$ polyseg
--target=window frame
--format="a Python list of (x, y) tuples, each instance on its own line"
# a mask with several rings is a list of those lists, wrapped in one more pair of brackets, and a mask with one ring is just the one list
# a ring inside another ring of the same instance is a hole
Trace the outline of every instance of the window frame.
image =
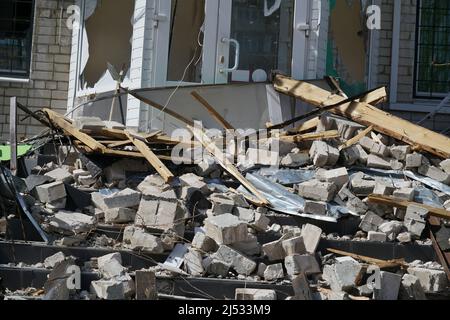
[[(29, 22), (31, 30), (30, 29), (31, 37), (27, 50), (28, 56), (25, 62), (26, 64), (25, 72), (23, 73), (14, 72), (14, 70), (6, 71), (0, 71), (0, 81), (21, 82), (29, 82), (31, 77), (32, 69), (33, 52), (34, 42), (35, 35), (34, 34), (35, 29), (36, 9), (36, 0), (31, 0), (31, 14)], [(16, 19), (15, 17), (12, 19)], [(22, 0), (15, 0), (20, 1)]]
[(422, 26), (421, 24), (422, 10), (421, 11), (423, 0), (417, 0), (416, 17), (416, 23), (415, 48), (414, 68), (413, 91), (413, 98), (418, 99), (437, 100), (441, 100), (446, 97), (450, 93), (443, 93), (435, 92), (431, 90), (428, 92), (423, 92), (418, 90), (418, 86), (420, 81), (419, 76), (419, 71), (420, 49), (420, 30)]

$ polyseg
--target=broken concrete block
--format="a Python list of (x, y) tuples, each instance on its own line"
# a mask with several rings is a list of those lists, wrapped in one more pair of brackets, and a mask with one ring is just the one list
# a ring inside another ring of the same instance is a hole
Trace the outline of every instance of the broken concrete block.
[(269, 260), (270, 261), (276, 261), (284, 259), (285, 255), (284, 248), (283, 250), (282, 241), (284, 240), (279, 239), (279, 240), (264, 244), (263, 243), (262, 250), (264, 254)]
[(413, 205), (409, 205), (406, 211), (405, 219), (404, 220), (404, 224), (406, 228), (409, 232), (413, 238), (420, 238), (426, 226), (426, 223), (429, 212), (424, 208), (420, 206)]
[(180, 182), (182, 186), (185, 186), (192, 187), (200, 191), (205, 194), (209, 194), (209, 190), (207, 184), (202, 180), (204, 179), (192, 173), (188, 173), (190, 174), (185, 174), (179, 177)]
[(297, 275), (291, 276), (292, 284), (295, 296), (294, 299), (297, 300), (312, 300), (312, 296), (311, 289), (309, 283), (305, 274), (301, 274)]
[(387, 241), (387, 237), (385, 233), (382, 232), (370, 231), (368, 233), (368, 241), (379, 242), (385, 242)]
[(249, 225), (253, 228), (258, 231), (259, 231), (263, 232), (267, 230), (269, 226), (270, 220), (263, 212), (256, 211), (254, 221)]
[(321, 132), (331, 130), (337, 130), (340, 136), (344, 139), (349, 139), (355, 136), (359, 130), (365, 129), (365, 127), (355, 122), (349, 120), (345, 118), (337, 116), (333, 114), (326, 112), (320, 117), (320, 121), (317, 127), (317, 132)]
[(286, 256), (297, 254), (305, 254), (307, 253), (305, 245), (303, 239), (304, 238), (300, 236), (298, 237), (292, 238), (282, 241), (282, 247)]
[(306, 200), (305, 202), (304, 211), (305, 214), (320, 215), (326, 215), (328, 211), (328, 207), (326, 202), (322, 202)]
[(389, 301), (398, 300), (399, 291), (402, 280), (402, 276), (401, 275), (384, 271), (380, 272), (381, 279), (380, 288), (374, 288), (374, 300), (387, 300)]
[(267, 266), (264, 272), (264, 279), (267, 281), (272, 281), (282, 279), (284, 278), (284, 274), (283, 265), (280, 263), (276, 264), (275, 264)]
[(296, 255), (287, 256), (284, 262), (287, 273), (291, 276), (301, 274), (303, 273), (307, 275), (316, 274), (322, 273), (320, 267), (315, 256), (307, 254), (308, 255), (302, 255), (294, 254)]
[(197, 232), (194, 237), (192, 241), (192, 246), (204, 252), (211, 252), (216, 250), (217, 249), (217, 245), (213, 239), (209, 237), (205, 234), (201, 232)]
[(189, 250), (184, 257), (184, 262), (186, 270), (189, 274), (195, 277), (201, 277), (204, 273), (205, 271), (202, 262), (203, 262), (202, 255), (200, 252), (193, 248), (190, 248)]
[(386, 234), (389, 241), (394, 241), (401, 232), (404, 227), (403, 223), (396, 221), (388, 221), (390, 222), (385, 222), (378, 227), (379, 231), (383, 232)]
[(373, 168), (384, 169), (388, 170), (392, 169), (391, 164), (391, 163), (376, 155), (372, 154), (371, 153), (368, 157), (367, 163), (367, 167)]
[(76, 117), (73, 121), (73, 126), (80, 130), (98, 131), (103, 129), (104, 127), (105, 129), (105, 125), (101, 119), (102, 118), (96, 117), (91, 117), (79, 116), (81, 117)]
[(349, 182), (349, 177), (347, 169), (345, 167), (341, 168), (330, 170), (320, 172), (317, 177), (320, 181), (323, 181), (335, 184), (338, 188), (340, 190), (343, 186)]
[(411, 274), (405, 274), (402, 279), (401, 286), (400, 296), (402, 300), (427, 300), (427, 298), (423, 288), (422, 287), (419, 279), (415, 276)]
[(377, 231), (380, 226), (385, 222), (384, 219), (374, 213), (369, 211), (365, 215), (362, 219), (359, 228), (364, 231), (367, 232), (373, 231)]
[(37, 187), (46, 184), (51, 183), (55, 181), (53, 178), (47, 176), (37, 175), (30, 175), (25, 179), (25, 183), (27, 187), (27, 188), (30, 192), (34, 190)]
[(132, 250), (141, 250), (150, 252), (156, 254), (164, 252), (163, 246), (160, 238), (156, 237), (149, 233), (144, 230), (144, 229), (132, 226), (129, 226), (124, 229), (123, 241), (126, 246)]
[(435, 293), (444, 291), (447, 287), (447, 278), (445, 272), (446, 271), (429, 269), (414, 267), (412, 268), (408, 268), (408, 273), (415, 276), (419, 279), (421, 285), (425, 292), (433, 292)]
[(311, 160), (310, 159), (309, 155), (306, 153), (290, 153), (281, 160), (281, 166), (286, 167), (293, 168), (297, 168), (302, 167), (309, 164)]
[(205, 221), (205, 227), (206, 233), (209, 237), (213, 239), (219, 244), (232, 244), (237, 242), (246, 241), (248, 233), (247, 228), (247, 224), (244, 222), (239, 220), (236, 216), (229, 214), (223, 214), (223, 215), (212, 217), (207, 218)]
[(97, 179), (93, 177), (91, 176), (93, 175), (89, 175), (85, 176), (80, 176), (78, 179), (78, 181), (79, 185), (84, 186), (91, 186), (97, 182)]
[(306, 224), (302, 226), (302, 229), (301, 234), (307, 252), (310, 254), (315, 254), (316, 251), (320, 241), (322, 233), (322, 229), (314, 225), (310, 224)]
[(230, 246), (234, 249), (247, 255), (252, 256), (260, 255), (261, 251), (261, 246), (256, 236), (252, 234), (248, 234), (248, 236), (247, 240), (239, 242), (234, 243)]
[(332, 183), (325, 182), (321, 182), (317, 180), (309, 180), (311, 181), (304, 182), (298, 185), (299, 195), (307, 199), (311, 199), (312, 200), (328, 202), (332, 200), (335, 196), (337, 191), (338, 191), (336, 185)]
[(203, 264), (205, 271), (206, 269), (207, 274), (218, 276), (225, 277), (227, 276), (231, 267), (231, 263), (226, 263), (226, 262), (219, 259), (217, 259), (213, 257), (207, 257), (207, 258), (203, 260)]
[(407, 155), (411, 153), (411, 147), (406, 145), (402, 146), (392, 146), (390, 149), (390, 151), (393, 157), (398, 160), (401, 161), (405, 161), (407, 156)]
[(91, 194), (91, 199), (92, 203), (95, 207), (103, 212), (104, 212), (109, 209), (108, 208), (104, 202), (104, 199), (106, 196), (99, 192), (95, 192)]
[(125, 276), (114, 278), (115, 279), (92, 281), (91, 284), (91, 290), (96, 294), (98, 298), (106, 300), (125, 300), (130, 299), (134, 296), (135, 292), (135, 285), (133, 281), (130, 276), (126, 275)]
[(359, 144), (365, 151), (370, 152), (370, 150), (375, 146), (373, 145), (377, 144), (374, 140), (366, 136), (364, 136), (359, 140)]
[(48, 257), (44, 260), (44, 264), (45, 268), (50, 269), (52, 269), (58, 264), (65, 260), (66, 257), (65, 256), (63, 252), (60, 252)]
[(225, 245), (221, 245), (218, 250), (212, 257), (231, 265), (234, 270), (238, 273), (242, 275), (251, 275), (257, 266), (256, 262), (255, 262), (244, 255), (233, 249)]
[(155, 272), (150, 270), (137, 270), (135, 273), (136, 298), (136, 300), (140, 301), (145, 300), (157, 300), (158, 294), (156, 284), (156, 279)]
[(390, 186), (380, 183), (376, 183), (375, 187), (373, 191), (373, 194), (381, 195), (385, 195), (387, 196), (392, 195), (395, 190), (396, 189), (392, 186)]
[(53, 183), (38, 186), (36, 189), (37, 198), (38, 198), (40, 202), (45, 203), (55, 202), (56, 201), (64, 198), (67, 196), (64, 184), (62, 182), (58, 181)]
[(313, 162), (316, 167), (330, 167), (335, 165), (339, 159), (340, 155), (339, 150), (329, 145), (323, 141), (314, 141), (310, 149), (309, 155)]
[(252, 163), (253, 165), (270, 166), (277, 166), (279, 163), (279, 153), (274, 151), (270, 151), (267, 149), (260, 149), (250, 148), (247, 150), (246, 157), (246, 162)]
[(376, 185), (376, 181), (372, 180), (370, 180), (361, 172), (359, 172), (352, 177), (351, 182), (351, 191), (357, 196), (365, 197), (373, 193), (373, 189), (374, 190)]
[(237, 288), (235, 294), (235, 300), (244, 301), (266, 301), (277, 300), (277, 295), (275, 291), (274, 290), (264, 289), (257, 289), (241, 288)]
[(95, 226), (96, 221), (94, 217), (75, 212), (60, 211), (50, 218), (50, 227), (56, 231), (65, 233), (74, 234), (83, 233), (91, 231)]
[(389, 148), (385, 145), (383, 144), (375, 143), (370, 151), (370, 153), (377, 156), (381, 158), (385, 158), (390, 156), (390, 152)]
[(422, 166), (422, 164), (426, 163), (424, 156), (418, 153), (414, 153), (412, 154), (408, 154), (406, 157), (406, 161), (405, 165), (406, 169), (411, 169), (418, 168)]
[(337, 292), (348, 291), (355, 287), (359, 285), (362, 279), (363, 271), (363, 266), (354, 259), (350, 257), (340, 257), (336, 259), (336, 263), (333, 265), (325, 265), (323, 273), (323, 278), (329, 283), (332, 290)]
[(66, 183), (72, 183), (74, 180), (72, 174), (67, 170), (62, 168), (58, 168), (56, 169), (51, 171), (45, 174), (45, 176), (49, 177), (55, 180), (56, 181), (58, 181)]
[(392, 170), (396, 170), (398, 171), (403, 170), (404, 166), (405, 165), (401, 162), (397, 160), (391, 160), (390, 162), (391, 168)]
[(213, 206), (212, 211), (214, 215), (219, 215), (228, 213), (232, 213), (235, 205), (235, 202), (230, 198), (226, 195), (222, 194), (212, 194), (209, 198), (209, 199), (213, 204)]
[(249, 223), (255, 220), (255, 211), (251, 209), (236, 207), (235, 206), (232, 213), (235, 215), (242, 221)]
[(393, 196), (400, 199), (410, 201), (414, 201), (415, 195), (415, 189), (413, 188), (401, 188), (403, 189), (398, 189), (393, 192)]
[(141, 199), (141, 193), (128, 188), (121, 191), (106, 197), (103, 200), (108, 209), (121, 208), (131, 208), (139, 206)]
[(148, 228), (152, 228), (164, 231), (173, 230), (180, 236), (184, 236), (185, 226), (185, 219), (186, 212), (178, 201), (172, 202), (161, 200), (149, 200), (144, 197), (140, 202), (139, 208), (137, 214), (136, 213), (135, 225), (140, 226), (144, 226)]
[(73, 176), (74, 180), (78, 182), (78, 178), (82, 176), (89, 176), (91, 175), (89, 171), (86, 171), (82, 169), (77, 169), (73, 171)]
[(440, 168), (445, 172), (445, 173), (450, 174), (450, 159), (447, 159), (439, 163)]
[(397, 240), (401, 243), (408, 243), (412, 242), (412, 237), (410, 233), (408, 232), (402, 232), (404, 233), (400, 233), (397, 237)]
[(135, 221), (136, 215), (136, 210), (127, 208), (116, 208), (112, 209), (109, 209), (104, 212), (104, 218), (106, 223), (115, 223), (120, 224), (127, 223)]
[(120, 276), (125, 274), (126, 268), (122, 266), (122, 258), (120, 253), (113, 253), (97, 258), (98, 269), (102, 273), (103, 277), (108, 279)]
[(419, 174), (426, 176), (439, 182), (445, 184), (450, 184), (450, 174), (447, 173), (443, 171), (436, 167), (425, 164), (421, 166), (420, 166), (418, 170)]

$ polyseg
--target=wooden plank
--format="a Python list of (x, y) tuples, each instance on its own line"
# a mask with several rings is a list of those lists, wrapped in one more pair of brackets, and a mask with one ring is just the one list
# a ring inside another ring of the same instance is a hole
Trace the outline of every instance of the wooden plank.
[[(145, 157), (142, 153), (138, 152), (129, 151), (115, 150), (107, 148), (103, 153), (103, 155), (108, 156), (113, 156), (130, 158), (140, 158), (144, 159)], [(189, 159), (182, 158), (162, 155), (157, 155), (158, 159), (162, 160), (163, 161), (176, 161), (180, 163), (190, 163), (191, 160)], [(74, 141), (74, 145), (80, 150), (86, 153), (95, 153), (94, 151), (79, 141)]]
[[(332, 110), (333, 113), (347, 117), (354, 121), (366, 126), (373, 126), (376, 131), (390, 136), (396, 139), (412, 145), (418, 145), (423, 150), (444, 158), (450, 158), (450, 138), (419, 126), (381, 110), (365, 102), (359, 102), (356, 101), (343, 104)], [(304, 82), (295, 80), (278, 74), (273, 82), (276, 90), (299, 99), (320, 108), (325, 108), (328, 106), (333, 105), (346, 100), (343, 97), (333, 94), (314, 85)]]
[(373, 130), (373, 126), (371, 126), (367, 128), (354, 137), (348, 140), (340, 146), (338, 147), (339, 151), (341, 151), (350, 147), (354, 145), (359, 142), (362, 138), (368, 135)]
[(221, 114), (216, 111), (198, 92), (192, 90), (191, 94), (201, 105), (205, 107), (205, 108), (212, 117), (221, 125), (226, 129), (229, 130), (235, 130), (235, 128), (227, 121), (223, 118)]
[(229, 173), (234, 177), (256, 197), (260, 200), (262, 204), (266, 205), (270, 205), (269, 201), (243, 176), (235, 166), (229, 161), (225, 155), (204, 133), (201, 129), (196, 128), (188, 126), (188, 129), (193, 133), (195, 137), (204, 147), (207, 151), (213, 155), (218, 163)]
[(332, 131), (327, 131), (315, 133), (311, 133), (299, 135), (291, 136), (283, 136), (279, 138), (281, 141), (294, 143), (298, 143), (306, 141), (310, 141), (321, 140), (331, 139), (340, 137), (339, 132), (336, 130), (330, 130)]
[(320, 121), (319, 117), (315, 117), (315, 118), (309, 120), (303, 123), (296, 128), (292, 130), (290, 130), (291, 132), (300, 133), (306, 132), (311, 130), (317, 128), (318, 125)]
[(135, 98), (146, 104), (159, 110), (186, 124), (187, 125), (194, 126), (194, 122), (191, 120), (186, 118), (174, 111), (155, 102), (149, 99), (139, 95), (138, 93), (122, 88), (120, 88)]
[(326, 250), (332, 253), (344, 256), (346, 256), (354, 258), (354, 259), (362, 261), (366, 263), (376, 265), (382, 269), (389, 268), (394, 268), (399, 267), (406, 266), (406, 263), (404, 259), (387, 260), (383, 260), (351, 253), (339, 250), (327, 248), (329, 249)]
[(82, 132), (76, 128), (64, 117), (49, 109), (42, 109), (48, 116), (52, 123), (61, 129), (67, 134), (72, 136), (81, 141), (90, 148), (91, 148), (93, 151), (103, 153), (107, 148), (90, 136)]
[(429, 211), (429, 215), (439, 218), (450, 220), (450, 212), (444, 209), (438, 208), (415, 202), (400, 199), (388, 196), (376, 195), (373, 194), (368, 197), (369, 202), (380, 204), (388, 206), (406, 209), (410, 205), (415, 205), (423, 208)]
[(450, 271), (448, 263), (438, 243), (437, 242), (435, 237), (432, 231), (430, 231), (430, 238), (432, 242), (433, 248), (435, 251), (440, 264), (442, 265), (446, 274), (448, 281), (450, 281)]
[[(150, 149), (145, 142), (141, 141), (141, 139), (136, 138), (136, 135), (131, 133), (128, 131), (124, 131), (128, 138), (144, 156), (147, 160), (152, 166), (161, 176), (167, 183), (171, 182), (175, 177), (170, 171), (158, 158)], [(142, 140), (146, 140), (143, 138), (142, 136)]]
[[(108, 145), (109, 148), (114, 148), (126, 146), (133, 143), (129, 140), (124, 140), (126, 141), (122, 141), (114, 142)], [(162, 132), (159, 130), (154, 132), (143, 136), (146, 139), (150, 139), (160, 134)]]

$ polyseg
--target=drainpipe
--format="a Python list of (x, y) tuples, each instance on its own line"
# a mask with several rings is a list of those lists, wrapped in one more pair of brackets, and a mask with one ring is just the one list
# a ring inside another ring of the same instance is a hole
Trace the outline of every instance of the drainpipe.
[(390, 90), (390, 104), (394, 104), (397, 103), (398, 77), (399, 60), (400, 42), (401, 18), (402, 1), (400, 0), (394, 1), (393, 24), (392, 41), (391, 64)]

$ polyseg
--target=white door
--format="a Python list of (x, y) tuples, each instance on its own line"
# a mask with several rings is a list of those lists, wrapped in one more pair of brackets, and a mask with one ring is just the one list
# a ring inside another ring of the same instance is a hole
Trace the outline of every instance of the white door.
[(277, 70), (300, 79), (304, 78), (304, 68), (306, 61), (306, 37), (309, 0), (159, 0), (157, 4), (154, 63), (154, 86), (160, 86), (198, 84), (219, 84), (235, 82), (265, 82), (271, 70)]

